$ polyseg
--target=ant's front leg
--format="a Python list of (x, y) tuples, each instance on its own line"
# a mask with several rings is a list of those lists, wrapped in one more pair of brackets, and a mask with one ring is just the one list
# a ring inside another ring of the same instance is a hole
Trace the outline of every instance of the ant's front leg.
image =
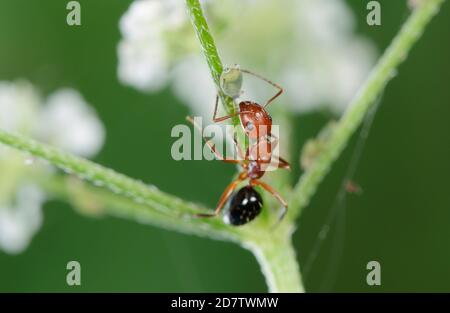
[(217, 117), (217, 113), (219, 98), (219, 94), (217, 94), (216, 97), (215, 106), (213, 116), (213, 121), (214, 123), (218, 123), (234, 117), (238, 115), (243, 114), (253, 113), (254, 112), (248, 111), (238, 111), (234, 113), (220, 117)]
[(232, 163), (236, 164), (241, 162), (238, 160), (232, 159), (228, 159), (226, 158), (218, 152), (214, 145), (211, 141), (206, 139), (203, 135), (203, 130), (194, 120), (191, 116), (187, 116), (186, 119), (188, 121), (193, 124), (194, 127), (201, 133), (202, 137), (205, 141), (205, 142), (213, 153), (214, 153), (217, 159), (222, 161), (226, 163)]
[(239, 114), (239, 112), (238, 112), (228, 115), (220, 117), (217, 117), (217, 113), (219, 98), (219, 94), (217, 94), (216, 97), (214, 112), (213, 117), (213, 121), (216, 123), (221, 122), (225, 120), (229, 119)]

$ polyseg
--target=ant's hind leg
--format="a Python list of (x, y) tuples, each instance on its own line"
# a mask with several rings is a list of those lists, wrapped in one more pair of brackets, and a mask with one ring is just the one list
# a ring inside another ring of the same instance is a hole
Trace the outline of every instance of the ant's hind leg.
[(260, 186), (264, 189), (270, 193), (282, 204), (283, 208), (283, 210), (280, 216), (279, 217), (279, 221), (281, 221), (287, 212), (288, 208), (288, 204), (277, 191), (276, 191), (269, 185), (259, 180), (255, 179), (254, 179), (250, 181), (250, 184), (253, 186)]
[(244, 180), (241, 177), (236, 180), (230, 183), (226, 188), (222, 194), (218, 204), (214, 212), (215, 213), (204, 213), (196, 214), (195, 217), (214, 217), (218, 215), (229, 198), (238, 185), (240, 183)]
[(240, 70), (243, 72), (252, 75), (262, 80), (263, 80), (273, 86), (279, 90), (274, 96), (267, 101), (263, 107), (265, 108), (266, 107), (274, 100), (283, 93), (284, 89), (279, 85), (260, 75), (252, 72), (248, 70), (242, 69)]

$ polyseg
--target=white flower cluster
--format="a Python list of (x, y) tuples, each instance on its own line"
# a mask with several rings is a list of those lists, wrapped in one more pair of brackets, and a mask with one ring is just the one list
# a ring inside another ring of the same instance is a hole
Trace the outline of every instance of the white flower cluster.
[(140, 89), (155, 90), (164, 86), (168, 78), (169, 60), (169, 52), (164, 37), (166, 33), (179, 28), (184, 21), (185, 10), (183, 1), (175, 0), (166, 0), (162, 1), (137, 1), (132, 3), (128, 11), (122, 18), (120, 22), (120, 28), (124, 38), (120, 43), (118, 47), (119, 60), (120, 60), (118, 71), (119, 78), (125, 82)]
[[(70, 89), (62, 89), (52, 94), (43, 102), (36, 89), (29, 83), (21, 81), (19, 82), (0, 82), (0, 129), (31, 136), (43, 141), (59, 147), (67, 151), (86, 157), (92, 157), (100, 150), (104, 142), (105, 132), (102, 124), (94, 112), (77, 91)], [(46, 198), (45, 193), (29, 180), (27, 173), (30, 169), (28, 160), (24, 155), (0, 145), (0, 211), (0, 249), (10, 253), (19, 253), (27, 247), (32, 237), (38, 230), (42, 222), (42, 216), (41, 207)], [(32, 166), (45, 171), (51, 170), (40, 163)]]
[[(326, 107), (337, 114), (342, 112), (366, 77), (375, 59), (374, 47), (367, 41), (355, 35), (354, 16), (343, 0), (268, 0), (262, 1), (242, 0), (210, 1), (202, 3), (223, 58), (230, 64), (238, 63), (244, 68), (270, 75), (270, 79), (280, 83), (287, 90), (282, 101), (294, 112), (302, 113)], [(155, 91), (171, 83), (176, 94), (190, 105), (196, 113), (210, 116), (215, 90), (206, 65), (202, 57), (186, 12), (184, 1), (172, 0), (137, 0), (132, 3), (129, 9), (123, 16), (120, 23), (122, 38), (118, 48), (119, 60), (118, 71), (121, 82), (142, 90)], [(265, 97), (274, 92), (264, 84), (251, 83), (245, 87), (248, 92), (245, 97)]]

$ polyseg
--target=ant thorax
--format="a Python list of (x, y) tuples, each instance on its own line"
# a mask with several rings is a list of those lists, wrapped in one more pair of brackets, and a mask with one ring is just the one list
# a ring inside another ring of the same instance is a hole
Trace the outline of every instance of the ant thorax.
[(247, 171), (248, 177), (251, 179), (256, 179), (260, 178), (264, 175), (265, 171), (261, 169), (261, 164), (257, 161), (250, 161), (248, 164)]

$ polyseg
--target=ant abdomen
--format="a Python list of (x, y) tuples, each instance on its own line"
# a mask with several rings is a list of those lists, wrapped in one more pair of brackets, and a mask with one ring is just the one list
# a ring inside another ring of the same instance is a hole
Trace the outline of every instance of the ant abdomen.
[(261, 197), (259, 193), (251, 186), (247, 185), (235, 193), (230, 199), (229, 204), (224, 216), (224, 221), (229, 224), (237, 226), (245, 224), (251, 221), (260, 214), (262, 207), (263, 202)]

